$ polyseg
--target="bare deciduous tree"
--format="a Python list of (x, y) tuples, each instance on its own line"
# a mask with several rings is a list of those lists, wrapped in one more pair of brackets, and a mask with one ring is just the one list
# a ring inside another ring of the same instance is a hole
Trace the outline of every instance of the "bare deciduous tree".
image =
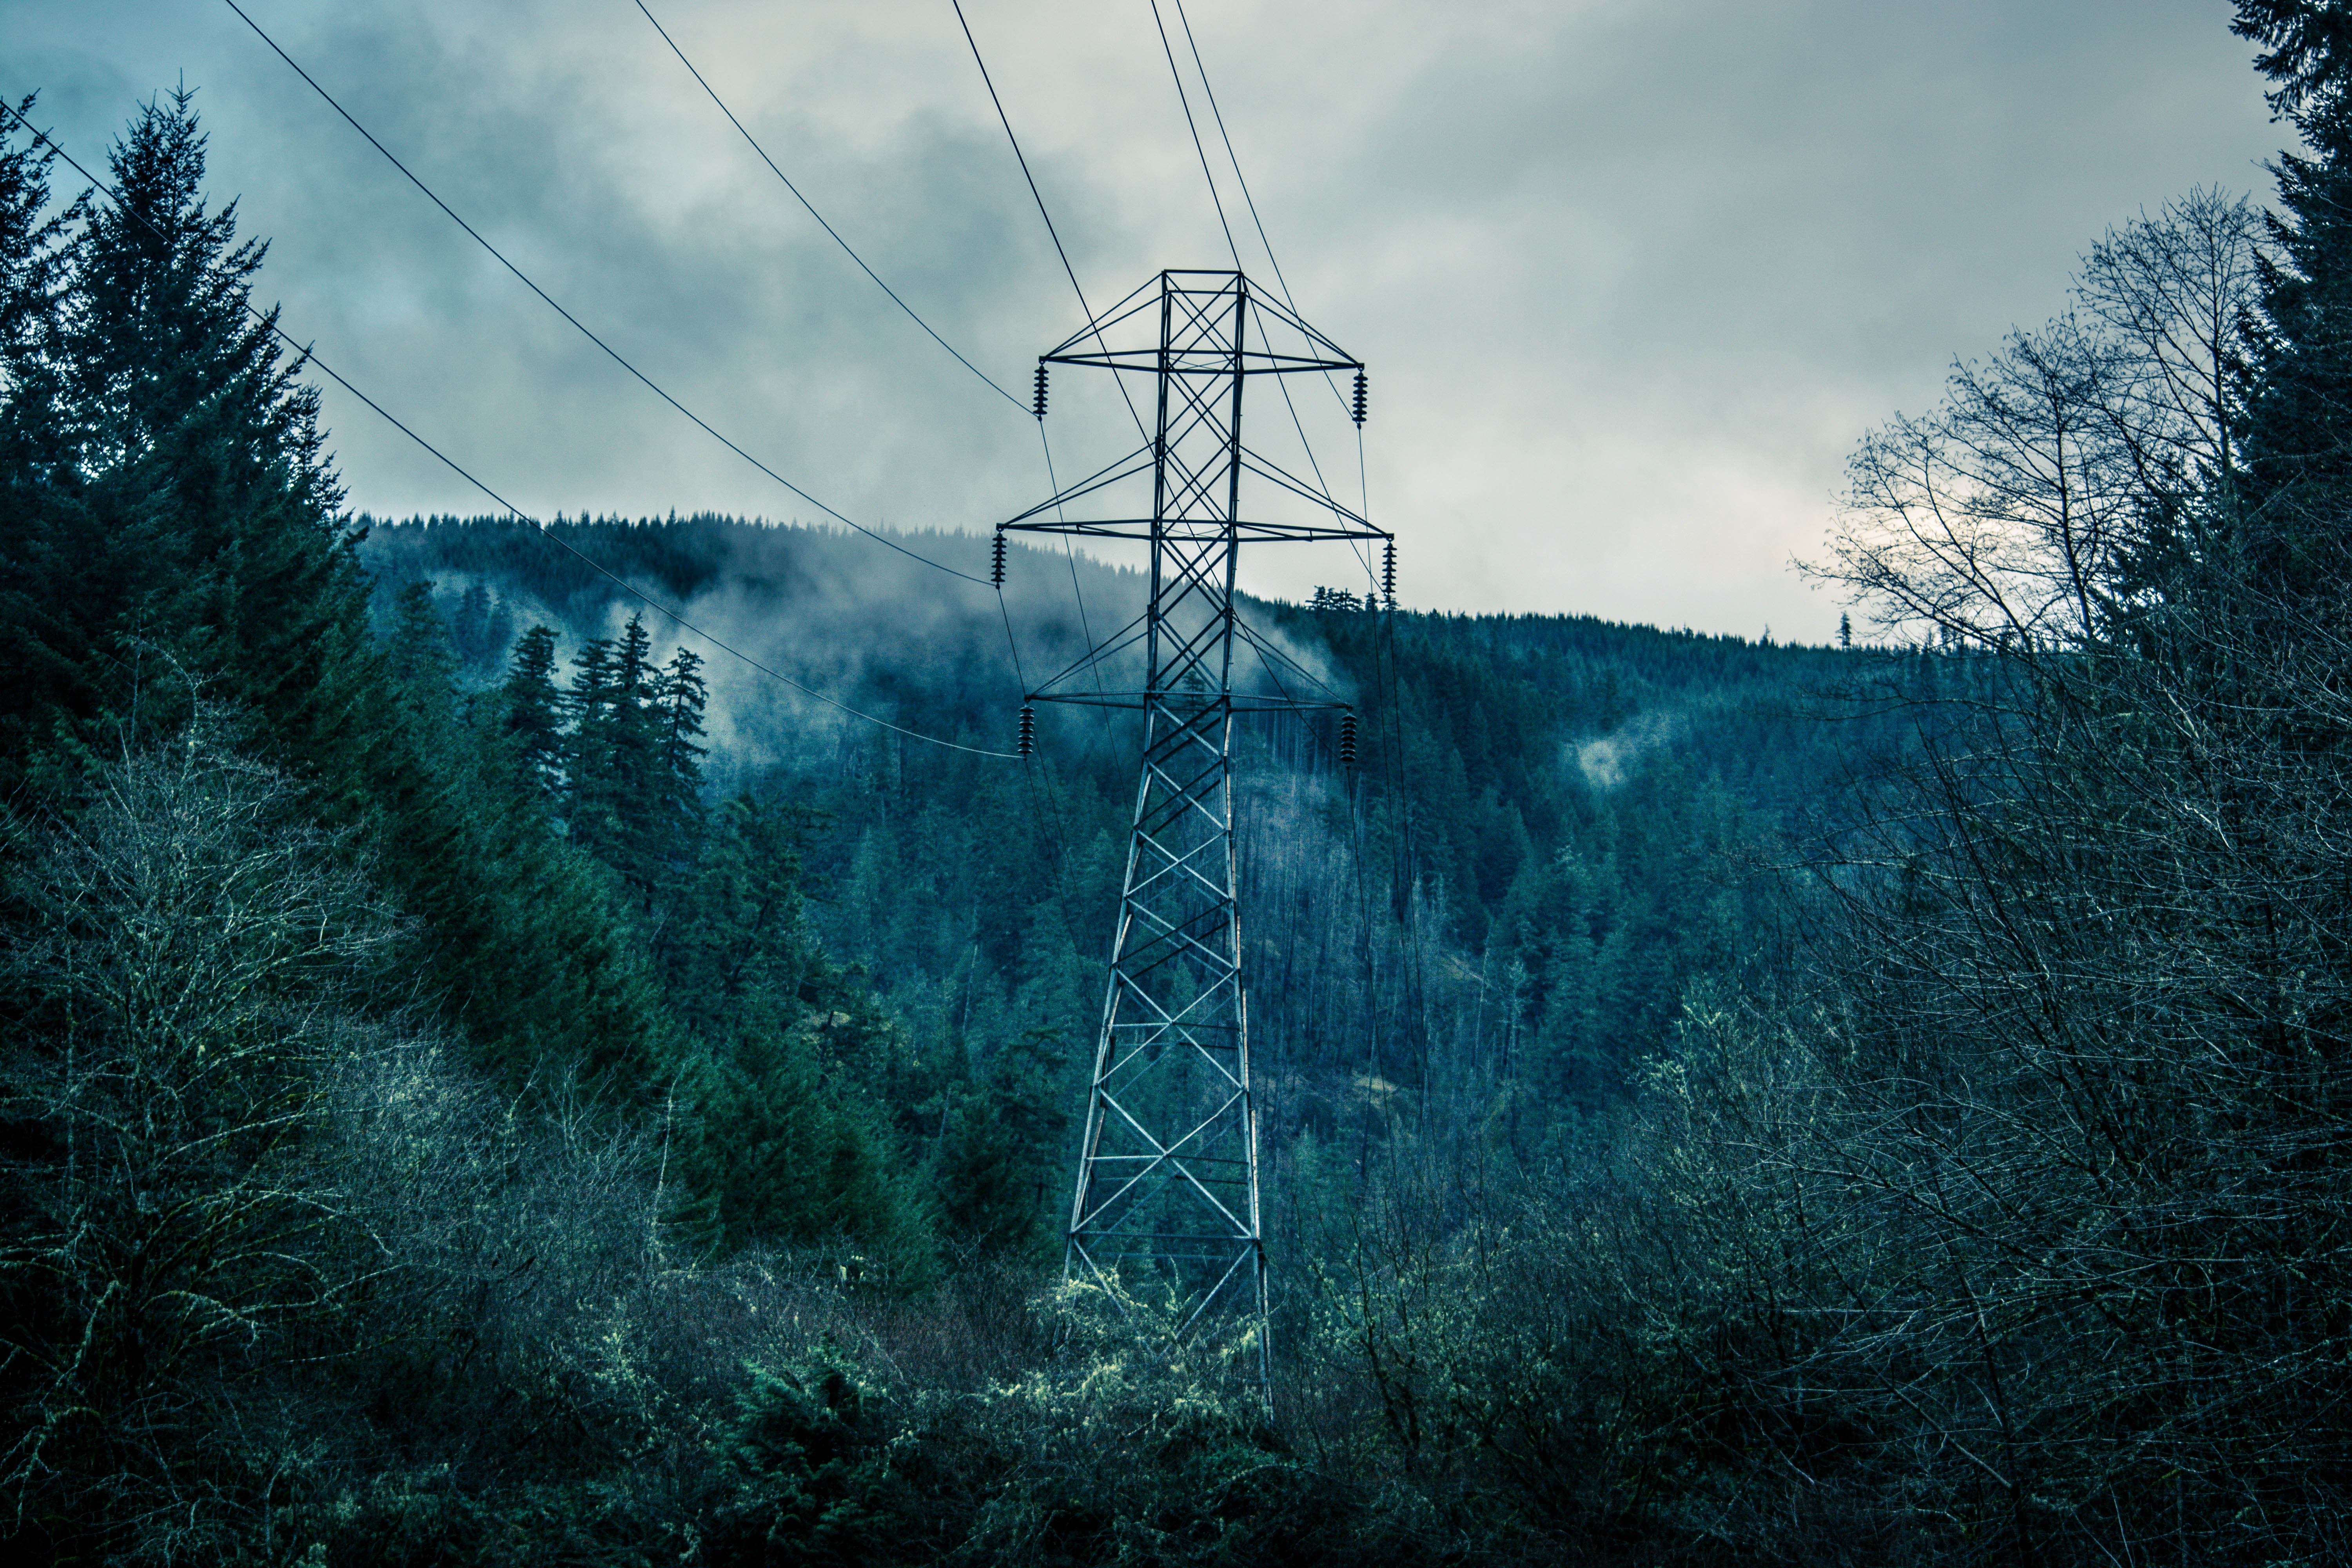
[(1773, 1221), (1812, 1246), (1808, 1307), (1824, 1326), (1771, 1375), (1826, 1391), (1919, 1507), (2029, 1560), (2323, 1561), (2344, 1552), (2342, 1300), (2352, 1288), (2352, 1245), (2340, 1222), (2352, 1193), (2352, 1102), (2338, 1080), (2351, 1037), (2352, 775), (2347, 773), (2346, 639), (2312, 599), (2284, 603), (2234, 570), (2240, 348), (2255, 309), (2255, 219), (2243, 205), (2201, 194), (2107, 238), (2090, 258), (2077, 315), (1955, 375), (1942, 409), (1866, 441), (1831, 562), (1821, 568), (1895, 625), (1927, 625), (2011, 655), (1978, 672), (1969, 715), (1936, 731), (1904, 785), (1847, 842), (1832, 876), (1848, 923), (1821, 952), (1831, 1007), (1816, 1050), (1831, 1092), (1808, 1136), (1769, 1149), (1769, 1160), (1830, 1197), (1834, 1226)]
[(132, 755), (95, 773), (96, 793), (77, 818), (36, 830), (10, 881), (20, 916), (0, 965), (12, 993), (1, 1092), (13, 1134), (6, 1171), (9, 1220), (0, 1266), (10, 1307), (0, 1328), (12, 1436), (0, 1460), (0, 1480), (16, 1498), (153, 1526), (142, 1540), (201, 1537), (210, 1523), (203, 1438), (215, 1426), (226, 1366), (333, 1306), (346, 1281), (323, 1266), (319, 1236), (349, 1195), (304, 1148), (321, 1114), (324, 1066), (351, 1051), (352, 1001), (392, 942), (394, 923), (331, 841), (300, 822), (289, 784), (192, 730), (166, 750)]
[(2242, 346), (2257, 314), (2259, 216), (2245, 201), (2202, 190), (2105, 237), (2076, 282), (2077, 307), (2038, 331), (2015, 332), (1990, 360), (1956, 364), (1939, 407), (1871, 432), (1850, 461), (1841, 518), (1811, 574), (1848, 587), (1896, 636), (1954, 638), (1977, 647), (2050, 650), (2084, 647), (2147, 591), (2140, 558), (2190, 516), (2232, 501), (2244, 378)]

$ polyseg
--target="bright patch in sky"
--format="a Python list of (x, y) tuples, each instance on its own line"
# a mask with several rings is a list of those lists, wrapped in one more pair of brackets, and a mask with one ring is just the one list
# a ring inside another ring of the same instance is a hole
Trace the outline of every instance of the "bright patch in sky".
[[(1478, 5), (1194, 0), (1186, 13), (1253, 196), (1302, 315), (1371, 366), (1362, 481), (1375, 520), (1399, 532), (1404, 603), (1462, 611), (1566, 612), (1826, 642), (1838, 610), (1787, 570), (1821, 538), (1847, 451), (1869, 425), (1936, 398), (1947, 364), (2058, 310), (2074, 261), (2105, 228), (2200, 184), (2270, 194), (2262, 164), (2283, 142), (2223, 6), (2208, 0), (1851, 0)], [(362, 7), (248, 0), (252, 16), (420, 175), (557, 298), (712, 424), (830, 505), (864, 523), (983, 530), (1047, 493), (1033, 423), (940, 351), (849, 262), (736, 136), (630, 0), (399, 0)], [(212, 133), (213, 191), (273, 247), (261, 290), (336, 368), (526, 508), (817, 516), (654, 399), (499, 269), (342, 123), (219, 0), (7, 0), (0, 91), (42, 90), (38, 118), (93, 166), (138, 101), (185, 77)], [(1081, 320), (948, 4), (647, 2), (786, 173), (887, 280), (982, 371), (1025, 400), (1031, 363)], [(1146, 0), (972, 0), (964, 7), (1090, 300), (1105, 306), (1163, 267), (1232, 265)], [(487, 510), (484, 500), (331, 387), (326, 407), (353, 505), (382, 513)], [(1064, 478), (1115, 457), (1124, 412), (1062, 376), (1048, 426)], [(1361, 579), (1342, 550), (1256, 559), (1255, 585), (1287, 595)], [(1245, 268), (1272, 279), (1196, 79), (1187, 81)], [(1353, 440), (1318, 438), (1318, 458), (1344, 499), (1359, 493)], [(1172, 0), (1160, 3), (1179, 61), (1192, 65)]]

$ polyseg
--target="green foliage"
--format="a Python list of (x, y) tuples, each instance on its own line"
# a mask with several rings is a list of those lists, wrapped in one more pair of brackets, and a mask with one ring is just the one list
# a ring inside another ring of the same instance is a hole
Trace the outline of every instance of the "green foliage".
[(1056, 1362), (975, 1398), (940, 1406), (926, 1437), (950, 1445), (990, 1477), (983, 1505), (965, 1521), (966, 1534), (948, 1561), (1119, 1564), (1255, 1563), (1309, 1545), (1329, 1552), (1332, 1511), (1313, 1473), (1286, 1456), (1269, 1430), (1255, 1376), (1257, 1347), (1248, 1335), (1171, 1342), (1176, 1318), (1168, 1303), (1093, 1284), (1065, 1285), (1038, 1305), (1063, 1352)]
[(946, 1130), (932, 1170), (937, 1206), (948, 1237), (982, 1256), (1011, 1254), (1042, 1261), (1059, 1253), (1063, 1230), (1052, 1221), (1069, 1172), (1062, 1158), (1069, 1120), (1068, 1056), (1056, 1031), (1037, 1028), (998, 1048), (979, 1083), (950, 1087), (943, 1121)]
[(567, 818), (573, 841), (620, 875), (635, 900), (649, 907), (667, 881), (678, 847), (664, 810), (668, 791), (661, 739), (656, 671), (650, 658), (650, 641), (639, 617), (632, 616), (619, 639), (595, 639), (574, 657), (575, 675), (567, 699), (572, 721), (569, 749)]
[(2248, 312), (2242, 385), (2242, 474), (2226, 475), (2228, 507), (2210, 521), (2214, 542), (2230, 553), (2229, 568), (2200, 582), (2193, 569), (2208, 562), (2174, 560), (2174, 593), (2233, 591), (2232, 613), (2268, 619), (2300, 612), (2325, 618), (2343, 613), (2342, 520), (2352, 500), (2352, 438), (2343, 414), (2352, 385), (2352, 357), (2346, 351), (2346, 323), (2352, 321), (2352, 227), (2346, 204), (2352, 193), (2352, 101), (2345, 93), (2352, 37), (2345, 7), (2332, 0), (2240, 0), (2233, 31), (2267, 47), (2257, 67), (2276, 84), (2270, 100), (2303, 136), (2304, 149), (2282, 153), (2276, 164), (2281, 211), (2271, 219), (2272, 250), (2263, 258), (2260, 313)]
[(57, 745), (101, 745), (116, 724), (168, 723), (187, 713), (188, 689), (172, 669), (195, 673), (213, 698), (250, 712), (307, 757), (353, 763), (351, 718), (366, 699), (362, 583), (317, 425), (317, 395), (279, 354), (272, 330), (246, 312), (263, 247), (236, 239), (235, 208), (207, 214), (199, 195), (205, 144), (185, 94), (147, 107), (110, 158), (121, 207), (76, 208), (67, 227), (24, 229), (37, 188), (17, 154), (6, 433), (0, 446), (9, 502), (0, 512), (0, 655), (10, 675), (0, 692), (0, 763), (10, 784), (37, 772)]
[(501, 689), (503, 728), (516, 750), (522, 775), (546, 797), (558, 796), (564, 784), (562, 698), (554, 680), (557, 640), (554, 631), (538, 624), (525, 632), (515, 646), (509, 672)]
[[(62, 813), (83, 808), (109, 749), (169, 732), (202, 692), (242, 744), (300, 779), (318, 819), (342, 833), (408, 918), (400, 936), (424, 1005), (461, 1028), (477, 1060), (510, 1089), (584, 1080), (625, 1121), (677, 1104), (681, 1084), (709, 1082), (718, 1105), (674, 1114), (690, 1177), (719, 1179), (709, 1116), (743, 1110), (811, 1122), (777, 1138), (730, 1235), (831, 1243), (871, 1231), (895, 1278), (922, 1279), (928, 1249), (917, 1174), (898, 1159), (886, 1121), (815, 1058), (845, 1027), (824, 1020), (871, 1013), (800, 931), (796, 889), (782, 924), (788, 952), (764, 952), (723, 920), (664, 947), (668, 915), (692, 920), (707, 838), (716, 877), (764, 847), (706, 831), (700, 768), (705, 688), (696, 656), (682, 649), (656, 667), (641, 622), (592, 650), (562, 729), (551, 632), (526, 638), (506, 690), (468, 696), (457, 684), (496, 619), (484, 591), (459, 599), (460, 650), (423, 580), (394, 594), (380, 645), (315, 420), (315, 398), (245, 308), (263, 251), (201, 202), (204, 142), (185, 96), (147, 108), (114, 155), (122, 208), (76, 209), (58, 224), (40, 220), (41, 164), (22, 150), (7, 154), (12, 365), (4, 402), (11, 504), (0, 517), (12, 614), (0, 718), (10, 779)], [(685, 988), (672, 1011), (661, 971), (733, 942), (723, 975), (671, 973)], [(690, 1031), (724, 1015), (720, 1038), (701, 1042)], [(710, 1212), (729, 1203), (708, 1187), (691, 1199)], [(824, 1177), (775, 1162), (809, 1158)]]
[[(641, 973), (595, 888), (456, 722), (447, 641), (422, 600), (401, 605), (391, 647), (379, 654), (366, 617), (367, 584), (317, 426), (317, 397), (247, 308), (264, 247), (236, 239), (234, 207), (208, 214), (200, 195), (205, 144), (186, 94), (147, 106), (111, 156), (120, 204), (80, 207), (11, 239), (15, 353), (0, 412), (7, 501), (0, 521), (0, 784), (62, 805), (84, 792), (93, 759), (174, 729), (200, 694), (238, 726), (236, 739), (303, 780), (331, 823), (364, 828), (380, 874), (408, 912), (421, 918), (415, 952), (428, 986), (453, 1007), (487, 1058), (521, 1079), (541, 1060), (578, 1057), (601, 1068), (643, 1058), (661, 1027)], [(15, 153), (9, 167), (22, 230), (37, 169)]]
[[(2344, 1557), (2347, 983), (2345, 481), (2345, 7), (2242, 0), (2238, 13), (2304, 137), (2258, 289), (2244, 205), (2203, 193), (2108, 237), (2086, 262), (2081, 315), (1957, 370), (1946, 405), (1865, 441), (1826, 574), (1911, 646), (1797, 648), (1565, 618), (1410, 616), (1340, 592), (1262, 611), (1367, 717), (1352, 775), (1310, 728), (1245, 735), (1241, 849), (1276, 1320), (1196, 1328), (1142, 1279), (1049, 1284), (1130, 798), (1125, 738), (1069, 724), (1022, 771), (746, 700), (524, 527), (476, 521), (383, 530), (370, 586), (298, 367), (245, 311), (262, 252), (200, 199), (204, 144), (184, 94), (148, 106), (114, 155), (126, 208), (48, 210), (45, 163), (0, 144), (0, 1541), (54, 1560), (414, 1563), (2320, 1562)], [(807, 586), (848, 542), (708, 518), (560, 526), (612, 569), (683, 599), (719, 584), (760, 595), (814, 647), (859, 614)], [(946, 605), (844, 677), (843, 690), (931, 733), (994, 734), (987, 615)], [(706, 747), (711, 702), (769, 758), (764, 771)]]
[(698, 1198), (698, 1219), (711, 1239), (730, 1247), (755, 1239), (823, 1248), (843, 1277), (904, 1289), (919, 1289), (936, 1279), (937, 1265), (917, 1173), (899, 1158), (889, 1121), (839, 1072), (835, 1053), (856, 1047), (844, 1037), (889, 1030), (887, 1022), (845, 1014), (803, 1013), (791, 1025), (761, 1018), (712, 1041), (706, 1055), (685, 1065), (678, 1080), (689, 1108), (677, 1127), (678, 1173)]
[(739, 1488), (713, 1534), (709, 1550), (726, 1561), (851, 1565), (888, 1560), (905, 1505), (905, 1482), (893, 1471), (892, 1434), (873, 1410), (877, 1401), (852, 1371), (813, 1358), (790, 1370), (752, 1365), (727, 1439)]

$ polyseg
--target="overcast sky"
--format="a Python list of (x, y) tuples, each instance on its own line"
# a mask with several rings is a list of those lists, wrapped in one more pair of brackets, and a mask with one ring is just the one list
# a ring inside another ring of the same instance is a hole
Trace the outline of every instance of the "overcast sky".
[[(1404, 602), (1453, 610), (1579, 613), (1794, 640), (1827, 640), (1839, 607), (1787, 570), (1821, 540), (1847, 451), (1871, 424), (1934, 401), (1948, 363), (2058, 310), (2074, 261), (2104, 229), (2200, 184), (2270, 195), (2263, 163), (2283, 144), (2222, 0), (1190, 0), (1191, 25), (1265, 226), (1302, 314), (1371, 367), (1365, 479), (1373, 520), (1398, 532)], [(343, 105), (539, 282), (693, 409), (827, 504), (865, 523), (983, 529), (1047, 493), (1034, 425), (938, 349), (847, 260), (728, 126), (630, 0), (240, 0)], [(211, 134), (212, 190), (273, 245), (260, 290), (326, 361), (527, 510), (716, 510), (814, 521), (816, 514), (659, 404), (493, 264), (311, 93), (219, 0), (0, 0), (0, 91), (41, 90), (41, 119), (93, 167), (138, 101), (185, 78)], [(646, 0), (770, 153), (880, 275), (970, 359), (1025, 398), (1031, 363), (1081, 319), (946, 0)], [(1147, 0), (966, 0), (966, 12), (1088, 297), (1102, 306), (1165, 267), (1230, 265)], [(331, 386), (326, 408), (353, 505), (384, 514), (488, 510), (465, 485)], [(1048, 424), (1064, 478), (1116, 456), (1118, 427), (1066, 372)], [(1264, 552), (1248, 574), (1271, 593), (1352, 580), (1344, 550)], [(1341, 424), (1316, 442), (1337, 490), (1356, 493), (1356, 452)], [(1267, 270), (1223, 167), (1245, 266)]]

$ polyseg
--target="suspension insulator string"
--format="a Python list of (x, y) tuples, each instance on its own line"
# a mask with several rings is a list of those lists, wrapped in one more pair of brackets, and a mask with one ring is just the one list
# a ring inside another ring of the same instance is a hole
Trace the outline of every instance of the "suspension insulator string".
[(1006, 574), (1006, 539), (1001, 528), (993, 536), (992, 556), (992, 584), (1000, 588), (1004, 584)]
[(1341, 717), (1339, 739), (1339, 759), (1343, 768), (1353, 769), (1357, 763), (1357, 717), (1351, 707), (1344, 710)]
[(1396, 562), (1395, 544), (1392, 539), (1385, 544), (1382, 579), (1385, 607), (1391, 612), (1396, 608)]
[(1035, 368), (1034, 404), (1034, 415), (1041, 422), (1045, 416), (1047, 408), (1048, 372), (1046, 364), (1041, 362)]
[(1033, 754), (1034, 748), (1034, 707), (1024, 703), (1020, 711), (1017, 743), (1017, 753), (1024, 757)]
[(1368, 385), (1366, 371), (1359, 367), (1354, 377), (1352, 416), (1353, 422), (1360, 427), (1365, 423), (1368, 408)]

